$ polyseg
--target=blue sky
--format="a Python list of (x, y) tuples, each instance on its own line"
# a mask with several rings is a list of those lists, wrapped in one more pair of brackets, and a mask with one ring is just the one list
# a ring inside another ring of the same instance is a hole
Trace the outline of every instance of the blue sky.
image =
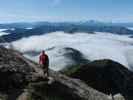
[(8, 22), (31, 21), (74, 21), (91, 20), (91, 19), (103, 21), (118, 21), (116, 22), (122, 21), (126, 21), (130, 22), (131, 20), (133, 23), (133, 0), (0, 0), (0, 23), (4, 22)]

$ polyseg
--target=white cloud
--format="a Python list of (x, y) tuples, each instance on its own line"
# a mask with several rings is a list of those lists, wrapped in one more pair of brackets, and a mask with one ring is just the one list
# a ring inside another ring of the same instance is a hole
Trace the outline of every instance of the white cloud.
[[(54, 49), (47, 51), (46, 51), (50, 57), (50, 64), (52, 69), (58, 70), (67, 64), (70, 63), (69, 59), (67, 59), (63, 56), (64, 52), (62, 49), (62, 48), (66, 47), (70, 47), (78, 50), (85, 55), (86, 58), (90, 60), (103, 59), (111, 59), (116, 61), (124, 65), (128, 68), (131, 69), (129, 65), (133, 65), (133, 44), (133, 39), (129, 38), (128, 36), (124, 36), (116, 35), (108, 33), (102, 33), (98, 32), (95, 34), (79, 33), (73, 34), (69, 34), (62, 32), (54, 32), (54, 33), (38, 36), (32, 36), (28, 38), (24, 38), (17, 41), (13, 42), (14, 47), (23, 52), (25, 51), (29, 51), (33, 50), (37, 51), (44, 50), (55, 47)], [(36, 61), (38, 61), (38, 57), (36, 56), (37, 57), (32, 56), (31, 58)]]
[(127, 27), (128, 29), (133, 30), (133, 27)]
[(0, 36), (7, 35), (11, 33), (3, 32), (7, 30), (8, 29), (0, 29)]

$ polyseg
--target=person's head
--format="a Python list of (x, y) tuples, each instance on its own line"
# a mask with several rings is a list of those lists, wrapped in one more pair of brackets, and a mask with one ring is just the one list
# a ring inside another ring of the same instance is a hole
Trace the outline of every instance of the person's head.
[(43, 49), (42, 54), (45, 54), (45, 51)]

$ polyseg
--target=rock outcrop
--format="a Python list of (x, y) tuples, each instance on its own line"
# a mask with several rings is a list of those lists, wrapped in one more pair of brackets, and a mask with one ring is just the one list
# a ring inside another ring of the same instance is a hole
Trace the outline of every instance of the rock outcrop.
[(51, 99), (53, 96), (54, 100), (56, 99), (54, 98), (61, 98), (61, 100), (109, 100), (107, 95), (104, 94), (97, 91), (98, 90), (93, 89), (85, 84), (84, 82), (70, 78), (57, 72), (50, 70), (50, 75), (53, 80), (54, 81), (50, 84), (48, 84), (46, 80), (43, 79), (43, 76), (42, 69), (39, 68), (38, 64), (35, 63), (25, 58), (19, 53), (17, 51), (9, 50), (6, 49), (2, 47), (0, 47), (0, 92), (0, 99), (5, 100), (50, 100), (48, 99), (53, 100)]
[(64, 89), (66, 93), (70, 95), (75, 99), (73, 100), (108, 100), (108, 96), (95, 90), (90, 87), (89, 88), (86, 84), (79, 80), (73, 79), (70, 78), (66, 76), (56, 72), (51, 72), (51, 76), (56, 80), (54, 81), (58, 83), (57, 86), (57, 87), (61, 87), (59, 88), (61, 92), (64, 92)]
[(5, 95), (4, 98), (8, 98), (9, 99), (10, 97), (10, 100), (16, 100), (13, 98), (15, 98), (19, 95), (20, 95), (23, 89), (29, 82), (32, 76), (32, 73), (35, 72), (34, 68), (30, 67), (21, 57), (19, 53), (18, 54), (14, 51), (12, 50), (8, 50), (2, 47), (0, 47), (0, 94), (3, 94), (0, 97), (1, 98), (3, 98), (3, 95)]
[(68, 71), (68, 75), (74, 78), (80, 79), (87, 83), (90, 86), (102, 92), (107, 94), (111, 94), (116, 95), (114, 94), (120, 93), (124, 96), (126, 100), (133, 100), (133, 72), (132, 72), (122, 65), (114, 61), (110, 60), (97, 60), (92, 62), (91, 62), (85, 65), (73, 69), (75, 70), (73, 71), (69, 71), (72, 70), (73, 70), (72, 68), (67, 71), (65, 71), (66, 75)]

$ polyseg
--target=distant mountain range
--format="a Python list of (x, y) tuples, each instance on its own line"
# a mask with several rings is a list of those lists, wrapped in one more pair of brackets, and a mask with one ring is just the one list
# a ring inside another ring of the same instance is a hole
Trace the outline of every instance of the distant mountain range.
[(21, 22), (7, 23), (0, 24), (0, 28), (7, 28), (5, 29), (10, 28), (23, 28), (32, 27), (36, 27), (44, 25), (51, 25), (51, 24), (56, 26), (65, 25), (73, 24), (74, 25), (82, 25), (97, 26), (118, 26), (129, 27), (133, 27), (133, 22), (103, 22), (95, 20), (87, 20), (89, 21), (85, 21), (73, 22), (49, 22), (45, 21), (31, 22)]
[[(93, 20), (89, 20), (91, 21), (71, 22), (38, 22), (22, 23), (12, 23), (4, 24), (0, 24), (0, 28), (3, 29), (7, 29), (7, 30), (3, 32), (11, 33), (3, 36), (2, 37), (5, 41), (10, 42), (20, 39), (24, 37), (27, 37), (35, 35), (40, 35), (53, 32), (60, 31), (61, 31), (72, 34), (74, 33), (81, 32), (87, 33), (102, 32), (109, 32), (111, 33), (123, 35), (124, 34), (129, 35), (133, 35), (133, 30), (131, 30), (127, 28), (125, 28), (133, 25), (133, 24), (129, 23), (106, 23)], [(3, 42), (1, 39), (0, 42)]]

